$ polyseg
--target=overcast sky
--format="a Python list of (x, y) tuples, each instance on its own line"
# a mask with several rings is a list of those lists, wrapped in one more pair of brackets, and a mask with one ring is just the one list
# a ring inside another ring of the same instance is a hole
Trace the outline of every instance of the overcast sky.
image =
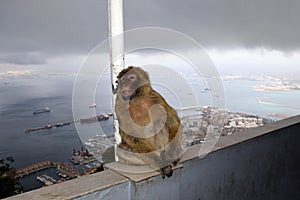
[[(153, 26), (173, 29), (186, 34), (193, 38), (208, 50), (212, 49), (216, 52), (244, 49), (249, 50), (265, 49), (271, 52), (279, 52), (290, 55), (298, 54), (300, 50), (300, 0), (294, 0), (183, 0), (124, 0), (124, 17), (125, 31), (134, 28)], [(0, 0), (0, 63), (9, 63), (21, 65), (42, 64), (56, 58), (86, 55), (100, 42), (108, 37), (107, 0)]]

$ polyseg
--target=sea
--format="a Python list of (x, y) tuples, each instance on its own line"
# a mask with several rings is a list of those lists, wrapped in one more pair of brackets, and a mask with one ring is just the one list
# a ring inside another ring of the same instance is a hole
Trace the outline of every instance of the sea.
[[(72, 104), (73, 100), (74, 84), (77, 80), (77, 76), (76, 72), (56, 72), (49, 70), (18, 70), (4, 71), (0, 71), (0, 158), (4, 158), (8, 156), (13, 156), (14, 160), (13, 167), (17, 168), (22, 168), (32, 164), (46, 160), (71, 164), (68, 159), (71, 157), (74, 149), (78, 150), (83, 146), (88, 139), (96, 135), (103, 134), (109, 136), (113, 136), (113, 121), (111, 117), (106, 121), (99, 122), (102, 131), (89, 133), (78, 133), (76, 126), (72, 122), (69, 126), (58, 127), (26, 133), (23, 131), (29, 128), (39, 127), (60, 122), (73, 121), (74, 108)], [(222, 98), (225, 108), (232, 111), (241, 112), (267, 117), (271, 117), (277, 114), (288, 116), (296, 115), (300, 113), (300, 90), (280, 91), (257, 91), (253, 90), (252, 86), (262, 84), (262, 81), (244, 80), (230, 80), (222, 81), (223, 90), (222, 95), (216, 94), (208, 89), (204, 89), (209, 87), (202, 77), (183, 75), (183, 79), (179, 81), (178, 77), (172, 77), (164, 75), (156, 77), (152, 77), (153, 83), (153, 87), (163, 95), (168, 102), (174, 107), (193, 107), (195, 102), (199, 105), (210, 105), (214, 104), (211, 99)], [(113, 111), (111, 102), (112, 98), (110, 79), (109, 73), (107, 72), (98, 78), (94, 99), (88, 99), (84, 96), (80, 97), (87, 103), (82, 107), (86, 110), (84, 117), (88, 117), (87, 112), (91, 116)], [(42, 184), (33, 177), (45, 173), (45, 171), (41, 171), (30, 176), (24, 177), (20, 181), (25, 191), (40, 187)], [(45, 107), (49, 107), (51, 111), (46, 113), (37, 114), (33, 115), (33, 111)], [(272, 102), (274, 104), (263, 104), (258, 102), (256, 98), (262, 98), (266, 101)], [(180, 81), (184, 81), (190, 85), (190, 90), (185, 89), (186, 84), (180, 84)], [(51, 169), (46, 172), (55, 177), (55, 170)], [(188, 114), (193, 114), (193, 110), (188, 113), (180, 113), (182, 116)], [(93, 103), (97, 105), (93, 108), (89, 108)], [(171, 86), (172, 90), (167, 89), (169, 83)]]

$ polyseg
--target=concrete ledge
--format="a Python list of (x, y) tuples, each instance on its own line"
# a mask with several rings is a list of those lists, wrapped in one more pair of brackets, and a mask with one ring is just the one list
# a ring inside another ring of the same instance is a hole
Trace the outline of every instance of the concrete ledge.
[[(137, 166), (124, 164), (116, 162), (112, 163), (110, 163), (104, 166), (112, 170), (121, 175), (126, 177), (130, 180), (135, 182), (139, 182), (156, 176), (161, 177), (161, 173), (158, 173), (160, 172), (154, 170), (148, 166)], [(178, 164), (172, 168), (173, 170), (174, 171), (183, 167), (183, 165), (182, 164)], [(146, 173), (141, 173), (144, 171)]]
[[(59, 184), (33, 191), (9, 198), (10, 200), (19, 199), (100, 199), (170, 199), (174, 200), (179, 199), (229, 199), (233, 200), (246, 199), (297, 199), (300, 195), (299, 189), (300, 183), (300, 149), (298, 148), (300, 139), (300, 116), (293, 117), (260, 127), (251, 129), (228, 136), (220, 137), (210, 153), (199, 159), (199, 151), (202, 145), (195, 145), (188, 149), (183, 156), (181, 164), (174, 172), (173, 177), (162, 179), (160, 174), (156, 172), (145, 174), (135, 174), (115, 172), (109, 169), (97, 174), (86, 176)], [(119, 167), (117, 162), (108, 165), (110, 168)]]
[(117, 185), (127, 184), (128, 179), (110, 170), (104, 170), (106, 171), (94, 174), (81, 177), (68, 181), (58, 184), (53, 185), (43, 188), (35, 190), (18, 195), (7, 198), (7, 199), (12, 200), (37, 199), (50, 200), (73, 199), (77, 197), (83, 196), (87, 196), (101, 190), (104, 194), (107, 188), (114, 187)]

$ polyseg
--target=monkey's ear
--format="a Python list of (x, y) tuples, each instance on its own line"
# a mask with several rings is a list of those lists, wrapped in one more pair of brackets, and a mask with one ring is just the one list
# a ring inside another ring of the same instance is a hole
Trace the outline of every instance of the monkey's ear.
[(148, 81), (150, 81), (148, 72), (147, 72), (141, 68), (139, 67), (135, 67), (135, 70), (139, 72), (137, 73), (139, 73)]

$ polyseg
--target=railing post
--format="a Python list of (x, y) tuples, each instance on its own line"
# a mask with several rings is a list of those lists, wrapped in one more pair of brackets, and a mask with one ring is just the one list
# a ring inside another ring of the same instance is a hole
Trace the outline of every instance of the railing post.
[[(113, 110), (115, 105), (116, 95), (115, 91), (117, 86), (116, 80), (119, 73), (124, 67), (124, 51), (123, 18), (123, 0), (108, 0), (108, 4), (109, 36), (110, 59), (111, 80), (112, 88), (113, 93), (112, 100)], [(113, 125), (114, 123), (114, 134), (117, 145), (121, 139), (119, 133), (119, 123), (114, 110)], [(118, 159), (115, 152), (115, 160), (118, 161)]]

